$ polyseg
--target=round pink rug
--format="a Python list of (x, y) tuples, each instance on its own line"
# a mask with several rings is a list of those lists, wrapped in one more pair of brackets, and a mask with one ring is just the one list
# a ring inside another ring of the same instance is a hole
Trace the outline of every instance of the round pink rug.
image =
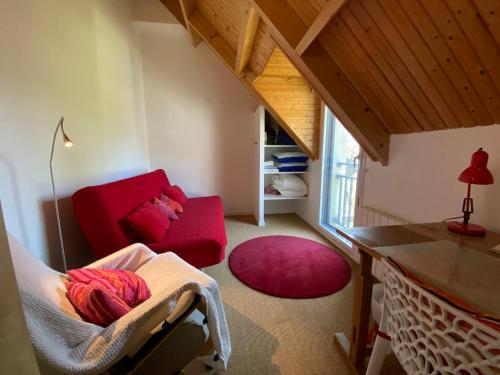
[(324, 296), (335, 293), (345, 287), (350, 279), (351, 272), (350, 267), (346, 260), (326, 245), (311, 240), (289, 236), (264, 236), (247, 241), (237, 246), (231, 253), (229, 257), (229, 266), (232, 273), (242, 282), (251, 288), (272, 296), (288, 298), (311, 298)]

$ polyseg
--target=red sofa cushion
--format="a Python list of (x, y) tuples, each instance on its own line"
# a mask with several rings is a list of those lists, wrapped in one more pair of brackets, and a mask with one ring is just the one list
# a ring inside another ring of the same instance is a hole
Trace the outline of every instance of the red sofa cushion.
[(163, 188), (163, 193), (175, 201), (182, 205), (186, 202), (188, 198), (187, 197), (182, 189), (177, 185), (174, 185)]
[[(163, 187), (171, 186), (163, 169), (103, 185), (86, 187), (76, 192), (72, 198), (75, 215), (95, 255), (100, 259), (133, 243), (142, 241), (126, 221), (126, 217), (144, 202), (160, 196)], [(200, 268), (216, 264), (223, 260), (226, 243), (226, 238), (222, 203), (219, 197), (188, 198), (184, 206), (184, 213), (179, 215), (179, 220), (172, 222), (163, 239), (157, 244), (147, 244), (154, 250), (158, 252), (172, 251), (196, 267)]]
[(84, 234), (98, 259), (104, 257), (139, 240), (139, 237), (126, 222), (126, 217), (144, 202), (160, 195), (163, 187), (170, 185), (164, 170), (157, 170), (152, 172), (121, 180), (101, 185), (85, 187), (73, 194), (72, 201), (75, 214)]
[(160, 206), (149, 202), (145, 202), (135, 210), (126, 218), (127, 222), (139, 236), (147, 241), (154, 242), (159, 242), (164, 236), (166, 231), (170, 226), (169, 214), (162, 210)]
[(171, 227), (166, 233), (164, 238), (158, 243), (148, 243), (146, 245), (156, 252), (161, 253), (172, 251), (189, 263), (198, 268), (200, 268), (219, 263), (224, 259), (224, 250), (227, 242), (224, 223), (223, 206), (221, 199), (217, 196), (208, 196), (210, 197), (189, 198), (183, 206), (184, 212), (179, 215), (179, 220), (171, 223)]

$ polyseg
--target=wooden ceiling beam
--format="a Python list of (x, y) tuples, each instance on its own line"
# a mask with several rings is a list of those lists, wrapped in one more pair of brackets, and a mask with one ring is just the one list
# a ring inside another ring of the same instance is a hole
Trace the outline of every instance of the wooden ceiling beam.
[(191, 16), (196, 10), (196, 0), (179, 0), (180, 5), (184, 19), (184, 24), (186, 27), (190, 36), (191, 44), (195, 47), (199, 45), (202, 39), (198, 33), (192, 28), (188, 21)]
[(188, 16), (188, 24), (212, 49), (221, 60), (233, 71), (236, 63), (236, 51), (231, 46), (215, 29), (210, 22), (199, 10), (195, 10), (189, 18)]
[(307, 27), (285, 0), (253, 0), (262, 20), (266, 23), (277, 43), (304, 77), (361, 145), (372, 159), (386, 165), (388, 161), (390, 136), (383, 124), (363, 98), (354, 88), (337, 64), (332, 60), (321, 44), (317, 41), (313, 41), (302, 56), (297, 55), (295, 48), (307, 31)]
[(339, 11), (346, 1), (347, 0), (329, 0), (326, 4), (322, 9), (312, 24), (306, 32), (298, 44), (295, 48), (295, 50), (299, 56), (302, 55), (309, 46), (318, 36), (328, 23), (335, 14)]
[(247, 67), (240, 74), (235, 70), (236, 62), (236, 51), (230, 45), (215, 29), (210, 22), (199, 10), (195, 10), (187, 20), (188, 24), (206, 43), (214, 52), (240, 80), (249, 91), (262, 103), (275, 119), (279, 122), (282, 127), (292, 134), (292, 137), (307, 154), (313, 159), (317, 158), (315, 151), (310, 149), (302, 140), (295, 136), (294, 132), (290, 130), (290, 128), (285, 120), (277, 112), (269, 102), (256, 88), (253, 84), (256, 78), (255, 74)]
[(179, 23), (186, 27), (185, 19), (182, 10), (179, 0), (160, 0), (167, 9), (172, 13)]
[(259, 21), (259, 17), (257, 12), (254, 7), (250, 5), (245, 12), (240, 32), (237, 54), (236, 59), (236, 64), (235, 68), (237, 73), (240, 74), (243, 72), (248, 64), (252, 51), (257, 31)]

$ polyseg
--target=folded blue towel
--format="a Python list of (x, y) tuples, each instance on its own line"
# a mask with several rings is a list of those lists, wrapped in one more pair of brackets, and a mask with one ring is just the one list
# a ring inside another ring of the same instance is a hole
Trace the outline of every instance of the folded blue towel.
[(281, 163), (300, 162), (305, 162), (309, 159), (308, 155), (302, 152), (278, 152), (280, 153), (275, 153), (272, 155), (273, 159)]
[(278, 168), (280, 172), (301, 172), (306, 171), (308, 167), (307, 163), (298, 163), (294, 162), (296, 163), (280, 163), (278, 164)]

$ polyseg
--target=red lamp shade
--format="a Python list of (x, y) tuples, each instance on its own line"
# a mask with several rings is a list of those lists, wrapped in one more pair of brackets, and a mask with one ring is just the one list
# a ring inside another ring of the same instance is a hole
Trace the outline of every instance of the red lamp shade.
[(462, 207), (463, 217), (463, 222), (454, 221), (447, 223), (447, 226), (450, 231), (466, 235), (479, 236), (483, 236), (486, 234), (486, 230), (481, 226), (469, 223), (470, 215), (474, 212), (473, 201), (470, 195), (472, 184), (483, 185), (493, 184), (494, 180), (492, 174), (487, 168), (488, 154), (480, 147), (472, 156), (470, 166), (467, 168), (459, 175), (458, 180), (468, 184), (467, 192), (467, 196), (463, 201)]
[(488, 158), (488, 154), (480, 147), (479, 150), (473, 153), (471, 160), (470, 166), (467, 168), (459, 175), (458, 180), (462, 182), (467, 183), (479, 185), (484, 185), (493, 184), (494, 180), (492, 175), (487, 166)]

